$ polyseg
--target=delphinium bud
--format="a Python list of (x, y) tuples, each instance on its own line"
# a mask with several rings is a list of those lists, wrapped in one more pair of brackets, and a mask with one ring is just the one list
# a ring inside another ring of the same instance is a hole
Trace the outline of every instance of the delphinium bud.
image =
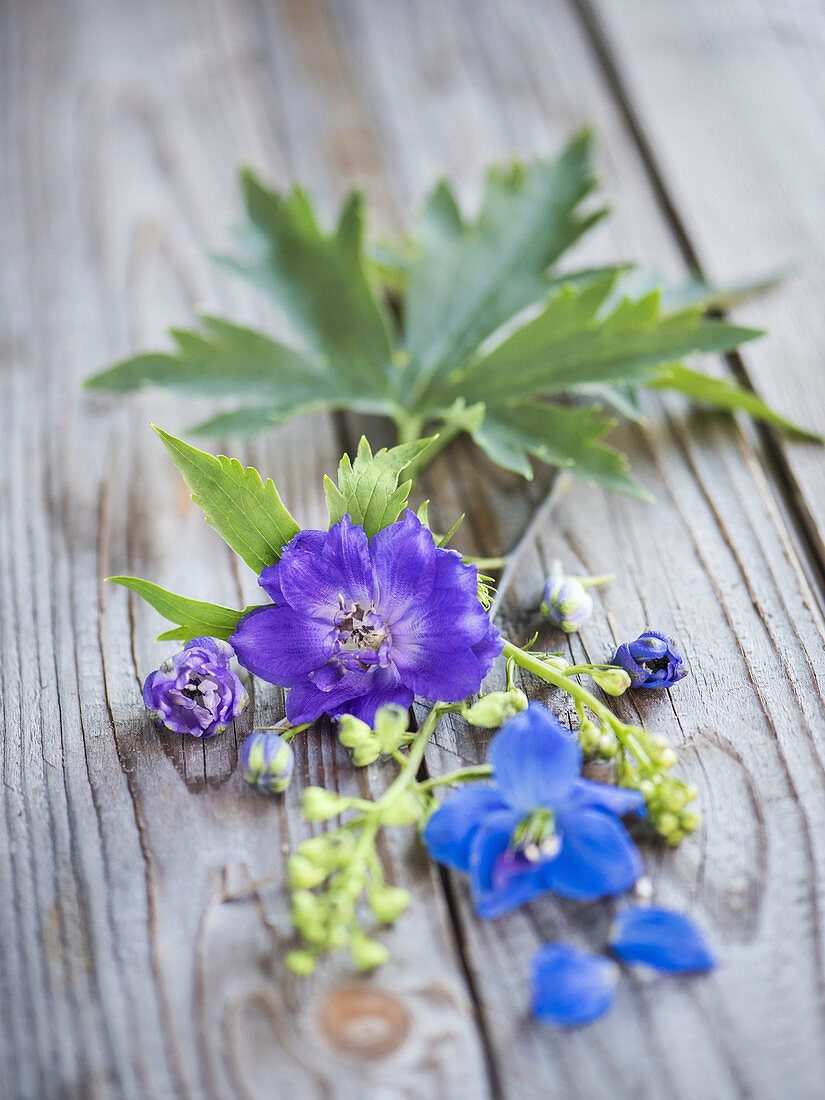
[(386, 924), (391, 924), (403, 913), (410, 904), (411, 898), (410, 892), (403, 888), (382, 884), (374, 884), (367, 888), (367, 898), (371, 909), (378, 920)]
[(302, 807), (305, 818), (310, 821), (325, 821), (339, 814), (351, 805), (351, 800), (321, 787), (309, 787), (304, 790), (302, 797)]
[(209, 637), (199, 637), (188, 642), (182, 650), (167, 660), (146, 678), (143, 695), (146, 708), (157, 722), (172, 732), (207, 738), (224, 731), (249, 705), (249, 696), (239, 678), (228, 666), (233, 656), (232, 647), (225, 641)]
[(629, 675), (633, 687), (650, 689), (669, 688), (687, 675), (682, 655), (671, 637), (660, 632), (647, 630), (633, 641), (621, 644), (614, 654), (610, 664), (623, 668)]
[(542, 617), (548, 618), (552, 625), (566, 633), (576, 632), (590, 619), (593, 609), (593, 601), (586, 589), (590, 586), (608, 582), (613, 577), (577, 577), (564, 574), (560, 562), (556, 561), (553, 565), (546, 583), (540, 610)]
[(523, 691), (516, 689), (508, 691), (494, 692), (481, 697), (472, 705), (464, 707), (461, 712), (463, 717), (472, 725), (488, 728), (495, 728), (499, 726), (508, 718), (518, 713), (526, 708), (528, 704), (527, 698)]
[(594, 666), (590, 672), (591, 677), (600, 688), (611, 696), (621, 696), (631, 685), (631, 677), (624, 669), (615, 667), (605, 668), (599, 668)]
[(294, 755), (291, 745), (276, 733), (265, 731), (255, 731), (245, 740), (240, 754), (242, 774), (245, 781), (261, 793), (272, 794), (284, 792), (290, 784), (294, 767)]
[(593, 609), (593, 601), (583, 586), (576, 578), (565, 576), (559, 573), (552, 573), (548, 579), (544, 592), (544, 596), (541, 606), (541, 615), (549, 620), (551, 624), (567, 633), (577, 632), (591, 617)]

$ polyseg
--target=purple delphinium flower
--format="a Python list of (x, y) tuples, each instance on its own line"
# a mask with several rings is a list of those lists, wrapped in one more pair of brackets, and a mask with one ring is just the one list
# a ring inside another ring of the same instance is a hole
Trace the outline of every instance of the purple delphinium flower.
[(716, 960), (702, 933), (692, 920), (684, 914), (658, 906), (630, 906), (618, 913), (610, 935), (610, 948), (622, 962), (647, 965), (657, 970), (673, 973), (685, 973), (706, 971), (716, 967)]
[(532, 702), (526, 710), (508, 720), (490, 744), (489, 759), (493, 767), (493, 784), (469, 784), (448, 797), (428, 822), (424, 836), (433, 859), (468, 873), (478, 914), (489, 919), (499, 916), (549, 891), (582, 901), (621, 893), (634, 883), (643, 870), (640, 854), (619, 819), (620, 815), (645, 812), (640, 792), (601, 784), (581, 778), (582, 751), (577, 740), (546, 707)]
[(627, 671), (631, 678), (631, 686), (637, 688), (669, 688), (688, 674), (682, 656), (671, 637), (665, 634), (654, 631), (645, 631), (634, 641), (620, 645), (615, 652), (610, 663)]
[(540, 1022), (562, 1027), (569, 1027), (590, 1023), (604, 1014), (612, 1005), (619, 976), (619, 969), (615, 962), (603, 956), (584, 952), (565, 944), (551, 943), (540, 949), (533, 958), (531, 968), (532, 1012)]
[(249, 701), (248, 693), (239, 678), (228, 666), (234, 652), (227, 642), (209, 637), (201, 637), (189, 641), (181, 651), (164, 662), (159, 669), (149, 675), (144, 683), (144, 701), (147, 709), (159, 724), (176, 733), (185, 733), (197, 737), (209, 737), (221, 732), (247, 708)]
[(258, 581), (275, 603), (246, 615), (230, 640), (242, 665), (263, 679), (289, 688), (286, 709), (290, 722), (298, 724), (349, 713), (371, 724), (379, 707), (391, 702), (407, 708), (416, 694), (450, 703), (474, 694), (504, 644), (477, 598), (477, 569), (463, 563), (457, 552), (436, 547), (431, 533), (409, 510), (402, 519), (378, 532), (371, 538), (347, 516), (327, 531), (303, 530), (287, 545), (278, 564), (264, 569)]

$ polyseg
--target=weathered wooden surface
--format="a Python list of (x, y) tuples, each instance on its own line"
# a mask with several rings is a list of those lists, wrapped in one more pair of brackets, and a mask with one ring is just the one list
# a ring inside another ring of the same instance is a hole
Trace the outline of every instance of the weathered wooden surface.
[[(647, 853), (658, 895), (703, 918), (725, 961), (710, 979), (624, 984), (612, 1015), (584, 1032), (559, 1036), (529, 1022), (525, 977), (532, 950), (558, 933), (594, 945), (610, 912), (543, 901), (494, 924), (473, 917), (464, 882), (431, 869), (410, 836), (393, 839), (385, 852), (391, 876), (412, 888), (416, 904), (387, 937), (394, 962), (366, 981), (334, 961), (308, 983), (291, 977), (281, 962), (290, 935), (282, 887), (285, 847), (304, 834), (296, 799), (304, 782), (381, 787), (382, 775), (357, 775), (323, 732), (300, 745), (295, 785), (280, 803), (253, 797), (233, 771), (249, 723), (209, 746), (170, 742), (143, 719), (138, 684), (157, 663), (157, 616), (101, 578), (128, 571), (228, 604), (255, 591), (193, 508), (147, 427), (148, 415), (175, 430), (193, 418), (172, 401), (109, 402), (82, 394), (77, 383), (94, 368), (153, 340), (201, 304), (253, 321), (268, 320), (257, 297), (208, 267), (202, 245), (219, 243), (236, 209), (234, 165), (247, 160), (277, 182), (306, 181), (328, 211), (354, 178), (365, 182), (382, 228), (395, 228), (438, 173), (449, 172), (469, 196), (487, 159), (554, 148), (580, 122), (595, 121), (613, 218), (588, 244), (587, 260), (634, 256), (679, 279), (695, 258), (720, 280), (798, 260), (803, 273), (775, 298), (742, 311), (774, 335), (731, 364), (784, 410), (823, 430), (821, 306), (822, 30), (818, 7), (738, 0), (508, 0), (381, 0), (170, 0), (16, 3), (3, 9), (2, 282), (7, 309), (0, 370), (0, 688), (4, 729), (0, 877), (0, 1092), (14, 1098), (491, 1096), (819, 1097), (825, 1075), (822, 908), (825, 820), (822, 588), (825, 452), (653, 401), (649, 426), (622, 438), (659, 504), (654, 508), (575, 486), (536, 516), (502, 584), (502, 621), (517, 633), (529, 631), (548, 558), (620, 575), (574, 652), (595, 658), (649, 623), (675, 632), (693, 672), (671, 699), (633, 699), (643, 720), (681, 743), (685, 773), (700, 786), (705, 828), (676, 853)], [(463, 546), (494, 554), (515, 544), (540, 502), (541, 489), (492, 472), (459, 445), (435, 467), (426, 487), (438, 519), (470, 508)], [(349, 427), (319, 416), (246, 450), (273, 477), (302, 523), (324, 522), (320, 481), (352, 438)], [(483, 757), (486, 735), (447, 727), (428, 757), (432, 769)], [(279, 692), (256, 684), (255, 723), (280, 715)], [(272, 880), (242, 901), (221, 898), (256, 879)]]

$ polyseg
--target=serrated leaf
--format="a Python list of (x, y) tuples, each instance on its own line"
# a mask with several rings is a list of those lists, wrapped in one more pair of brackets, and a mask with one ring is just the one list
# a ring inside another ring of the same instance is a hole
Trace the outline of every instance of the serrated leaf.
[(206, 520), (243, 559), (256, 574), (279, 560), (283, 548), (301, 529), (284, 506), (272, 480), (263, 481), (255, 467), (244, 467), (238, 460), (206, 453), (155, 427), (169, 454), (192, 492), (192, 499), (204, 513)]
[(543, 462), (561, 467), (591, 484), (598, 484), (625, 495), (651, 501), (651, 496), (627, 471), (627, 459), (622, 453), (604, 444), (602, 439), (614, 422), (603, 417), (593, 407), (567, 407), (544, 402), (532, 402), (500, 410), (489, 417), (473, 438), (495, 459), (522, 474), (527, 467), (528, 476), (532, 476), (527, 455), (531, 455)]
[(556, 161), (536, 160), (528, 164), (492, 168), (488, 174), (480, 213), (476, 222), (463, 222), (450, 187), (442, 181), (427, 202), (419, 228), (419, 252), (410, 265), (405, 344), (410, 360), (400, 384), (404, 404), (426, 403), (428, 390), (475, 351), (488, 336), (517, 313), (547, 294), (546, 269), (604, 214), (604, 210), (582, 215), (578, 207), (596, 185), (590, 166), (591, 135), (586, 132), (575, 138)]
[(396, 521), (406, 506), (412, 482), (407, 481), (399, 485), (399, 478), (405, 468), (434, 442), (433, 438), (403, 444), (389, 450), (381, 449), (373, 455), (366, 437), (361, 437), (354, 463), (345, 454), (339, 465), (337, 486), (327, 477), (324, 483), (331, 524), (338, 523), (347, 513), (353, 523), (362, 526), (369, 537)]
[(612, 289), (613, 279), (605, 278), (581, 287), (566, 286), (551, 296), (543, 311), (479, 360), (472, 361), (456, 374), (444, 396), (445, 400), (461, 394), (486, 402), (493, 413), (501, 405), (514, 400), (561, 392), (596, 383), (639, 383), (655, 376), (663, 365), (690, 353), (728, 350), (761, 334), (757, 331), (702, 317), (701, 310), (693, 309), (665, 315), (661, 311), (658, 291), (636, 300), (625, 299), (605, 316), (600, 312)]
[(363, 198), (354, 191), (344, 203), (336, 229), (327, 235), (319, 226), (309, 196), (299, 187), (284, 195), (267, 188), (247, 169), (240, 176), (249, 221), (236, 236), (238, 250), (235, 256), (218, 257), (223, 264), (270, 294), (310, 348), (322, 357), (325, 364), (352, 391), (384, 393), (392, 356), (387, 319), (368, 283), (363, 252)]
[(169, 353), (149, 353), (128, 359), (88, 379), (86, 384), (89, 388), (119, 392), (134, 390), (153, 385), (196, 398), (220, 398), (231, 396), (289, 410), (317, 401), (321, 393), (333, 403), (339, 386), (334, 376), (304, 354), (288, 347), (258, 332), (209, 315), (202, 317), (203, 333), (172, 328), (171, 333), (178, 349)]
[(136, 593), (165, 618), (179, 625), (172, 630), (166, 631), (159, 636), (158, 640), (178, 640), (187, 641), (194, 637), (205, 636), (227, 639), (234, 633), (240, 619), (255, 608), (248, 607), (241, 611), (181, 596), (143, 579), (125, 576), (115, 576), (107, 579)]
[(675, 390), (700, 403), (718, 409), (744, 411), (754, 418), (771, 424), (792, 435), (818, 442), (822, 442), (822, 436), (797, 425), (773, 410), (753, 392), (742, 387), (732, 380), (716, 378), (678, 364), (672, 364), (657, 378), (648, 384), (653, 388)]

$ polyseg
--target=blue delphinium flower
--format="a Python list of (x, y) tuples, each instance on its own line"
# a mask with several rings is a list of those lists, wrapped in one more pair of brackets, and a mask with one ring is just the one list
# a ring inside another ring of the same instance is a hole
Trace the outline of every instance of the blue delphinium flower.
[(610, 663), (624, 669), (631, 677), (632, 686), (636, 688), (668, 688), (687, 675), (682, 656), (671, 637), (665, 634), (654, 631), (645, 631), (634, 641), (620, 645), (615, 652)]
[(253, 732), (244, 742), (240, 755), (242, 775), (245, 781), (261, 793), (271, 794), (284, 792), (290, 784), (294, 767), (294, 753), (291, 745), (276, 733), (262, 730)]
[(532, 1001), (531, 1005), (534, 1016), (541, 1022), (563, 1027), (568, 1027), (590, 1023), (604, 1014), (612, 1005), (619, 976), (619, 968), (613, 961), (601, 955), (587, 953), (567, 945), (552, 943), (541, 948), (533, 958), (531, 970)]
[(201, 637), (189, 641), (183, 650), (167, 660), (147, 677), (144, 686), (144, 703), (157, 722), (173, 732), (200, 737), (210, 737), (225, 730), (248, 706), (249, 696), (239, 677), (228, 667), (234, 651), (227, 642), (209, 637)]
[(643, 872), (639, 853), (619, 819), (619, 815), (644, 812), (641, 793), (581, 779), (582, 751), (576, 739), (545, 706), (532, 702), (526, 710), (508, 720), (490, 744), (489, 759), (493, 768), (492, 785), (469, 784), (448, 797), (430, 820), (424, 838), (435, 860), (469, 873), (474, 901), (480, 915), (493, 919), (548, 891), (579, 900), (588, 900), (624, 892)]
[(288, 544), (278, 564), (264, 569), (258, 581), (275, 602), (244, 617), (231, 641), (241, 664), (263, 679), (289, 688), (286, 712), (293, 725), (312, 721), (325, 713), (332, 718), (348, 712), (371, 725), (379, 707), (392, 702), (408, 708), (415, 694), (452, 703), (475, 693), (504, 644), (477, 598), (477, 569), (463, 563), (457, 552), (436, 547), (431, 532), (408, 510), (404, 518), (378, 532), (371, 539), (346, 516), (328, 531), (303, 530)]
[(611, 930), (610, 946), (615, 955), (624, 963), (645, 964), (657, 970), (674, 973), (684, 973), (705, 971), (716, 967), (716, 958), (708, 946), (702, 933), (687, 915), (660, 907), (630, 906), (619, 913)]

